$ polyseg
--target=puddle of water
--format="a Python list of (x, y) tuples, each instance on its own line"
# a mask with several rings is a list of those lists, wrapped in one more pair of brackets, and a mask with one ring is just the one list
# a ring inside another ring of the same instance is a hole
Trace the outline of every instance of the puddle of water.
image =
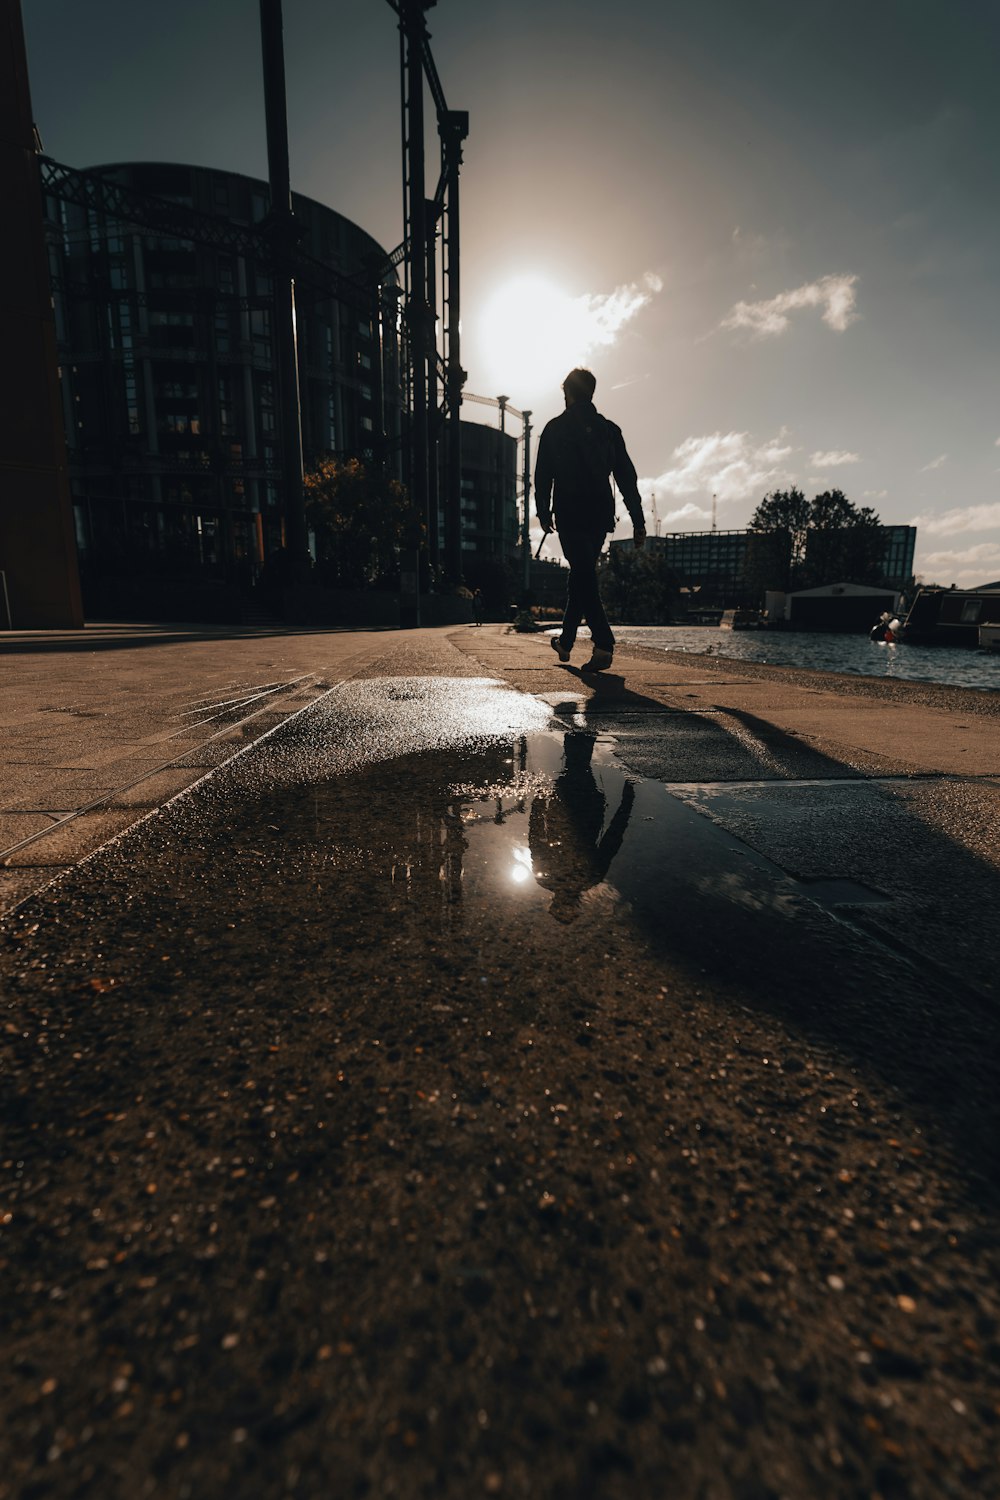
[(849, 882), (801, 882), (657, 782), (627, 772), (615, 757), (614, 738), (580, 726), (579, 715), (554, 721), (547, 706), (487, 681), (391, 679), (352, 685), (350, 693), (278, 734), (264, 756), (254, 755), (238, 779), (251, 778), (268, 811), (255, 836), (265, 860), (292, 850), (324, 907), (340, 891), (370, 921), (365, 946), (409, 911), (442, 932), (499, 915), (598, 931), (625, 907), (661, 948), (700, 962), (709, 950), (713, 962), (744, 977), (747, 955), (780, 948), (787, 968), (787, 948), (825, 918), (817, 908), (859, 899)]
[(706, 924), (737, 907), (759, 919), (764, 912), (785, 921), (801, 910), (803, 901), (828, 907), (861, 900), (881, 900), (881, 895), (846, 879), (801, 881), (655, 782), (630, 774), (616, 761), (612, 739), (573, 727), (522, 737), (509, 761), (516, 768), (506, 785), (455, 787), (467, 836), (464, 866), (467, 877), (499, 898), (532, 884), (548, 893), (548, 913), (565, 924), (584, 916), (587, 897), (600, 892), (622, 901), (662, 933), (690, 922), (703, 934)]
[(570, 715), (554, 718), (550, 707), (487, 679), (378, 679), (346, 685), (207, 784), (197, 798), (175, 804), (174, 818), (189, 822), (198, 868), (214, 846), (228, 849), (243, 918), (252, 914), (262, 948), (284, 941), (278, 910), (304, 912), (312, 933), (325, 927), (345, 954), (369, 954), (390, 973), (405, 952), (414, 955), (441, 934), (453, 962), (465, 963), (494, 928), (548, 942), (555, 956), (594, 947), (622, 910), (638, 923), (662, 957), (758, 986), (811, 983), (818, 968), (832, 973), (831, 952), (841, 943), (830, 913), (860, 895), (845, 882), (801, 881), (657, 781), (628, 772), (616, 757), (615, 739)]

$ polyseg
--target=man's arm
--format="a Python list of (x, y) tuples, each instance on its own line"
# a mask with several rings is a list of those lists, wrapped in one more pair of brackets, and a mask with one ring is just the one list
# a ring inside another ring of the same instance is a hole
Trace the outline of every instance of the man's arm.
[(626, 448), (621, 430), (613, 425), (612, 468), (614, 478), (621, 492), (633, 526), (634, 543), (637, 549), (642, 547), (646, 536), (646, 532), (640, 494), (637, 487), (637, 473)]
[(534, 479), (536, 513), (544, 531), (552, 530), (552, 491), (554, 479), (554, 472), (552, 464), (552, 441), (546, 427), (542, 432), (538, 446)]

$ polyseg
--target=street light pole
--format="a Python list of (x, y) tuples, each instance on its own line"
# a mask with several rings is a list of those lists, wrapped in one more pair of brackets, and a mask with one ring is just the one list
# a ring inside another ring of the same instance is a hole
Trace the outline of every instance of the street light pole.
[(523, 434), (523, 453), (522, 488), (523, 496), (522, 541), (523, 585), (526, 594), (530, 592), (530, 576), (531, 556), (529, 523), (530, 519), (530, 496), (531, 486), (530, 447), (532, 430), (530, 420), (532, 414), (530, 410), (522, 412)]
[(286, 547), (291, 560), (293, 581), (300, 581), (309, 569), (303, 481), (303, 457), (296, 329), (295, 290), (292, 262), (299, 235), (291, 204), (281, 0), (260, 0), (260, 16), (270, 199), (270, 213), (267, 225), (272, 248), (274, 339), (281, 425), (281, 463)]

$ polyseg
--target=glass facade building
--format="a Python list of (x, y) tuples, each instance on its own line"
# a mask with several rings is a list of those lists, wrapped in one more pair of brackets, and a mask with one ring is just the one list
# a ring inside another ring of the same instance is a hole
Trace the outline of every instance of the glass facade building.
[(905, 525), (888, 525), (882, 527), (885, 543), (883, 562), (883, 582), (899, 591), (909, 591), (913, 583), (913, 569), (917, 527)]
[[(282, 545), (279, 405), (272, 324), (272, 284), (266, 259), (239, 248), (239, 236), (177, 238), (112, 217), (98, 194), (95, 207), (60, 198), (57, 189), (45, 193), (46, 223), (76, 534), (85, 579), (110, 571), (196, 576), (247, 588), (257, 580), (267, 557)], [(395, 299), (378, 296), (371, 268), (386, 265), (387, 254), (369, 235), (341, 215), (301, 195), (292, 195), (303, 257), (317, 269), (296, 281), (298, 357), (305, 466), (325, 453), (398, 463), (402, 396)], [(198, 212), (201, 222), (251, 228), (267, 219), (268, 184), (235, 173), (171, 164), (125, 164), (90, 170), (111, 183)], [(338, 298), (332, 276), (349, 277), (371, 293)]]

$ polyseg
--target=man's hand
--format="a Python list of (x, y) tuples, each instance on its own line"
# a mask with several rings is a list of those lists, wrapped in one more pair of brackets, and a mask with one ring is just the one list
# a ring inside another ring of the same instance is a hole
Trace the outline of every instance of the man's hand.
[(639, 523), (634, 525), (633, 534), (634, 550), (641, 550), (645, 542), (647, 533), (643, 524)]

